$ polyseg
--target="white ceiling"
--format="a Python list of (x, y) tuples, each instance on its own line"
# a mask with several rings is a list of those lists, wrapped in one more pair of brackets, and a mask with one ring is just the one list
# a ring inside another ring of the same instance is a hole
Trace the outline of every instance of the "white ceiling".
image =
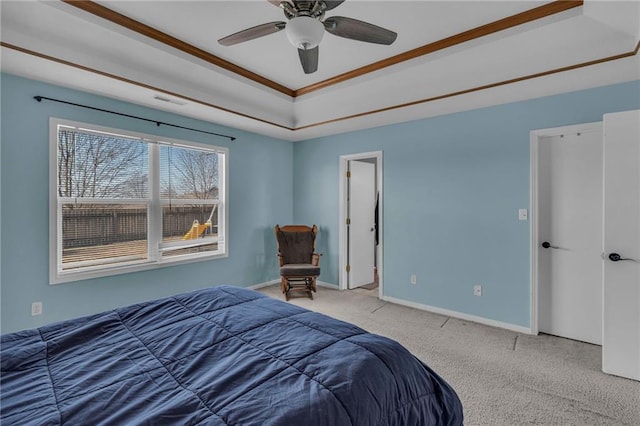
[[(109, 14), (107, 18), (61, 1), (1, 1), (2, 71), (136, 103), (286, 140), (295, 141), (625, 81), (639, 79), (640, 1), (585, 1), (570, 9), (539, 18), (534, 11), (559, 5), (550, 1), (372, 1), (348, 0), (324, 16), (345, 16), (373, 23), (399, 33), (396, 42), (390, 46), (363, 43), (326, 34), (321, 42), (318, 72), (308, 75), (303, 74), (295, 47), (289, 44), (283, 31), (227, 48), (216, 43), (219, 38), (255, 25), (285, 19), (282, 10), (267, 1), (103, 1), (87, 4)], [(365, 74), (357, 73), (333, 85), (330, 79), (380, 61), (385, 66)], [(176, 100), (185, 105), (171, 104), (154, 99), (158, 95)], [(407, 52), (408, 60), (389, 60)], [(410, 54), (416, 48), (425, 55)], [(493, 28), (505, 28), (496, 32), (484, 31)], [(226, 68), (217, 64), (227, 60)]]

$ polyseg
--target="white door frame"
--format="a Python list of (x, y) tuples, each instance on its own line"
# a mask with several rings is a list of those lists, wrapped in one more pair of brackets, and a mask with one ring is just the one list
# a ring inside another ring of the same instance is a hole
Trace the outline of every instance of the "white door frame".
[(602, 122), (592, 122), (582, 124), (551, 128), (534, 130), (530, 132), (530, 198), (531, 220), (530, 224), (531, 256), (530, 264), (531, 272), (530, 296), (531, 300), (530, 311), (530, 333), (536, 336), (539, 332), (538, 323), (538, 270), (539, 266), (538, 249), (540, 242), (538, 238), (538, 215), (539, 211), (538, 194), (538, 174), (539, 160), (538, 156), (540, 139), (545, 137), (558, 136), (565, 134), (597, 131), (602, 132)]
[(375, 151), (371, 152), (361, 153), (340, 156), (339, 161), (339, 266), (339, 290), (347, 290), (348, 274), (346, 270), (348, 249), (347, 242), (347, 227), (346, 223), (348, 203), (347, 202), (347, 188), (345, 179), (349, 161), (354, 160), (361, 160), (374, 158), (376, 161), (376, 176), (377, 188), (379, 196), (378, 205), (378, 231), (379, 243), (377, 249), (377, 269), (379, 280), (379, 297), (383, 296), (383, 211), (383, 155), (383, 151)]

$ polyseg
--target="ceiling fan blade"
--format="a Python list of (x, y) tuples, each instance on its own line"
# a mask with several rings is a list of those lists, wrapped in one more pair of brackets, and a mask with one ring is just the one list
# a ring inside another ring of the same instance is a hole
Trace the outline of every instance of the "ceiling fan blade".
[(246, 29), (222, 38), (217, 41), (224, 46), (229, 46), (261, 37), (280, 31), (286, 27), (286, 23), (282, 21), (277, 21), (263, 24)]
[(316, 72), (318, 67), (319, 47), (317, 46), (309, 50), (302, 49), (298, 49), (301, 64), (305, 74), (310, 74)]
[(330, 10), (335, 8), (344, 2), (344, 0), (325, 0), (326, 8), (325, 10)]
[(390, 45), (397, 39), (397, 33), (389, 30), (366, 22), (351, 18), (338, 16), (334, 16), (326, 19), (323, 23), (327, 32), (337, 36), (360, 41), (379, 44)]

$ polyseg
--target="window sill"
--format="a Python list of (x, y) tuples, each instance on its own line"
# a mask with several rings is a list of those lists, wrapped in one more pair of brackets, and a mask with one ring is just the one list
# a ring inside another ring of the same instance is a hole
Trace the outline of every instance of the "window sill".
[(111, 267), (105, 267), (94, 270), (86, 270), (60, 272), (56, 270), (50, 272), (50, 285), (93, 279), (130, 273), (150, 270), (180, 265), (207, 261), (224, 258), (228, 258), (228, 252), (211, 254), (205, 253), (199, 256), (191, 255), (185, 258), (166, 259), (159, 261), (142, 261), (131, 264)]

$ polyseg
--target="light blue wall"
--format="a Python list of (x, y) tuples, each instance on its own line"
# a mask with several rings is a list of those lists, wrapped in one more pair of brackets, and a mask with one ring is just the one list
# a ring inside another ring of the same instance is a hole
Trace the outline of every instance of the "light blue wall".
[[(273, 224), (292, 222), (292, 183), (293, 143), (278, 140), (68, 89), (3, 74), (1, 78), (1, 203), (1, 329), (3, 333), (65, 319), (203, 287), (224, 284), (246, 286), (278, 279), (273, 232)], [(48, 281), (49, 246), (48, 242), (49, 116), (168, 137), (228, 147), (230, 163), (229, 210), (229, 254), (228, 258), (111, 277), (49, 286)], [(52, 102), (38, 103), (32, 98), (39, 95), (150, 118), (170, 123), (236, 136), (236, 141), (168, 127)], [(30, 317), (32, 301), (43, 301), (43, 316)]]
[[(294, 220), (299, 223), (316, 223), (322, 231), (318, 249), (323, 252), (321, 281), (338, 284), (338, 175), (340, 155), (381, 150), (384, 154), (384, 289), (387, 296), (482, 317), (527, 328), (530, 322), (530, 222), (518, 221), (518, 208), (530, 208), (530, 130), (601, 121), (604, 113), (640, 108), (640, 81), (627, 83), (459, 113), (296, 143), (294, 147)], [(483, 284), (483, 297), (474, 297), (473, 284)], [(410, 285), (410, 274), (417, 274), (418, 285)]]
[[(1, 76), (2, 101), (0, 154), (1, 332), (8, 332), (211, 285), (230, 284), (246, 286), (278, 278), (272, 229), (274, 223), (317, 223), (320, 227), (318, 251), (323, 252), (321, 281), (338, 284), (338, 172), (340, 155), (380, 150), (384, 151), (385, 231), (384, 275), (385, 295), (526, 327), (529, 323), (529, 222), (517, 221), (517, 209), (529, 207), (529, 131), (536, 129), (599, 121), (604, 113), (640, 108), (640, 82), (627, 83), (295, 143), (291, 143), (5, 74)], [(49, 286), (48, 281), (48, 116), (230, 147), (230, 257), (223, 259), (106, 278)], [(50, 102), (36, 103), (34, 95), (47, 96), (236, 136), (236, 142)], [(30, 307), (32, 301), (44, 301), (44, 315), (31, 318)], [(483, 284), (483, 297), (473, 297), (473, 284)], [(418, 285), (409, 284), (409, 275), (418, 275)]]

